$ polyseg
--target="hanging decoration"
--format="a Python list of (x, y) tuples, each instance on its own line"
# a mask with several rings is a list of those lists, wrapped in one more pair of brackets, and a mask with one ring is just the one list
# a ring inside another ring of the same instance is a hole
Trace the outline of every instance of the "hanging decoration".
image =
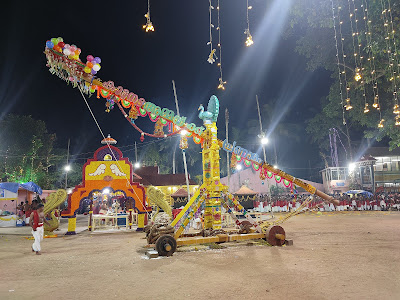
[(132, 106), (129, 112), (129, 116), (128, 116), (131, 120), (132, 122), (136, 120), (138, 117), (138, 109), (134, 106)]
[[(368, 59), (370, 71), (372, 86), (374, 100), (373, 107), (379, 110), (379, 102), (378, 83), (376, 73), (375, 56), (373, 55), (372, 42), (372, 38), (371, 21), (369, 18), (369, 14), (367, 0), (363, 0), (361, 6), (364, 16), (365, 35), (367, 44), (366, 50), (368, 53)], [(366, 103), (364, 107), (364, 113), (368, 113), (369, 111), (368, 103)]]
[(146, 23), (147, 24), (143, 25), (143, 30), (144, 28), (146, 32), (150, 32), (148, 31), (154, 32), (154, 30), (155, 30), (150, 18), (150, 0), (148, 0), (148, 10), (146, 14), (144, 15), (146, 19)]
[[(341, 56), (340, 54), (341, 59), (341, 63), (339, 59), (339, 63), (343, 65), (343, 71), (341, 71), (341, 74), (343, 74), (344, 83), (345, 87), (346, 95), (346, 104), (344, 103), (343, 98), (341, 99), (342, 113), (342, 121), (343, 125), (346, 125), (345, 110), (346, 108), (346, 111), (349, 104), (351, 107), (350, 97), (349, 92), (350, 94), (350, 87), (347, 80), (346, 67), (346, 55), (344, 49), (344, 41), (345, 39), (342, 30), (343, 21), (341, 19), (341, 11), (342, 7), (339, 5), (337, 5), (337, 15), (339, 27), (340, 42)], [(335, 19), (335, 14), (334, 12), (335, 8), (333, 6), (333, 0), (331, 2), (332, 6), (332, 10), (333, 16)], [(335, 25), (336, 23), (334, 18), (334, 20)]]
[(164, 132), (163, 129), (164, 124), (162, 123), (162, 119), (160, 118), (159, 117), (155, 124), (154, 133), (155, 136), (162, 137), (164, 136)]
[(186, 136), (187, 135), (181, 135), (181, 137), (179, 145), (180, 149), (184, 150), (188, 148), (188, 140)]
[(213, 64), (218, 57), (215, 55), (216, 49), (213, 48), (212, 29), (214, 28), (214, 25), (212, 23), (212, 10), (214, 10), (214, 6), (212, 4), (212, 0), (209, 0), (209, 40), (207, 44), (208, 45), (210, 45), (210, 53), (207, 60), (210, 64)]
[[(342, 111), (343, 123), (345, 123), (344, 106), (343, 95), (342, 86), (342, 84), (343, 86), (341, 73), (342, 73), (340, 65), (339, 53), (338, 40), (336, 22), (335, 10), (333, 2), (333, 0), (331, 0), (332, 12), (333, 21), (334, 35), (336, 51), (336, 56), (338, 72), (339, 86), (339, 92), (341, 101)], [(340, 24), (340, 20), (339, 18), (339, 22)]]
[(391, 76), (390, 81), (392, 81), (393, 93), (393, 102), (394, 100), (393, 112), (395, 115), (395, 125), (399, 127), (399, 114), (400, 114), (398, 98), (398, 83), (397, 83), (400, 78), (400, 69), (398, 57), (397, 47), (395, 37), (395, 32), (393, 24), (393, 19), (391, 5), (390, 0), (388, 0), (388, 8), (386, 8), (385, 1), (381, 1), (383, 11), (382, 12), (384, 19), (384, 26), (386, 30), (387, 37), (385, 38), (387, 45), (387, 50), (389, 65), (390, 70), (391, 68)]
[(250, 33), (249, 16), (249, 10), (253, 9), (252, 8), (252, 6), (249, 6), (249, 0), (246, 0), (246, 1), (247, 6), (246, 11), (247, 27), (244, 32), (244, 33), (246, 36), (245, 46), (246, 45), (248, 47), (254, 44), (251, 33)]
[(236, 155), (233, 153), (232, 154), (230, 164), (230, 168), (232, 169), (236, 169), (237, 163)]
[(225, 88), (226, 81), (223, 80), (222, 63), (222, 54), (221, 35), (220, 16), (220, 0), (218, 0), (217, 5), (217, 26), (216, 30), (218, 31), (218, 43), (217, 45), (219, 49), (219, 61), (217, 65), (218, 65), (220, 74), (219, 81), (218, 89), (220, 89), (224, 90)]
[[(357, 42), (357, 46), (353, 48), (357, 51), (354, 54), (355, 62), (358, 62), (358, 65), (356, 65), (355, 74), (354, 78), (356, 82), (359, 82), (362, 88), (362, 92), (364, 101), (364, 113), (367, 113), (369, 111), (366, 93), (366, 89), (365, 78), (364, 73), (365, 69), (363, 65), (364, 55), (363, 57), (362, 50), (363, 45), (362, 42), (362, 35), (359, 31), (358, 26), (359, 19), (358, 18), (358, 9), (355, 4), (354, 0), (352, 0), (353, 7), (353, 11), (355, 30), (353, 41)], [(351, 21), (353, 16), (350, 16)], [(350, 6), (350, 1), (349, 4)]]

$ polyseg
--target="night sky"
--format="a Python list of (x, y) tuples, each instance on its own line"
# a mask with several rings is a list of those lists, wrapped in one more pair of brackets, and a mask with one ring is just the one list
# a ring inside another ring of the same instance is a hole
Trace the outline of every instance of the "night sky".
[[(283, 115), (282, 121), (297, 123), (300, 128), (305, 129), (304, 121), (313, 115), (311, 108), (318, 108), (320, 99), (328, 94), (331, 80), (329, 71), (320, 70), (312, 73), (305, 70), (305, 59), (295, 53), (295, 38), (283, 39), (291, 0), (251, 0), (250, 27), (254, 41), (253, 47), (245, 48), (246, 0), (221, 0), (221, 30), (224, 78), (227, 82), (225, 91), (217, 90), (219, 71), (216, 64), (210, 65), (207, 61), (209, 50), (209, 22), (208, 1), (160, 0), (151, 0), (151, 19), (155, 27), (155, 33), (145, 33), (142, 27), (147, 9), (147, 0), (130, 1), (83, 1), (79, 2), (41, 1), (3, 1), (2, 12), (7, 14), (1, 19), (2, 31), (0, 54), (0, 83), (1, 119), (8, 113), (27, 114), (45, 121), (49, 131), (57, 134), (57, 146), (66, 148), (67, 140), (71, 137), (71, 153), (75, 154), (97, 150), (102, 138), (79, 92), (49, 72), (43, 52), (46, 40), (61, 36), (67, 44), (75, 44), (82, 49), (81, 59), (85, 62), (88, 54), (101, 57), (102, 61), (98, 76), (104, 81), (111, 80), (159, 106), (174, 109), (174, 104), (171, 80), (176, 82), (181, 113), (200, 126), (201, 122), (197, 117), (199, 103), (206, 105), (211, 94), (216, 94), (220, 101), (219, 129), (224, 132), (224, 111), (227, 106), (230, 112), (230, 126), (245, 128), (247, 120), (257, 117), (255, 95), (258, 94), (261, 105), (278, 98), (274, 113), (277, 120)], [(316, 145), (310, 145), (303, 132), (301, 143), (284, 140), (278, 141), (281, 164), (290, 173), (296, 176), (308, 177), (309, 159), (313, 168), (321, 163)], [(105, 134), (110, 133), (118, 142), (118, 146), (127, 146), (139, 141), (139, 134), (123, 117), (117, 108), (106, 114), (103, 100), (93, 96), (89, 102)], [(153, 124), (147, 119), (138, 119), (138, 123), (142, 128)], [(133, 147), (123, 147), (131, 157)], [(217, 44), (217, 31), (213, 39)]]

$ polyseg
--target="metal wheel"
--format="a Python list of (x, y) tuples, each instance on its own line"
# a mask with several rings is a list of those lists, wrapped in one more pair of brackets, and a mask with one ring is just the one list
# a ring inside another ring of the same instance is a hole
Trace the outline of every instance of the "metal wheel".
[(174, 252), (175, 252), (177, 247), (177, 243), (174, 237), (170, 235), (161, 235), (157, 240), (155, 244), (156, 251), (157, 251), (160, 256), (172, 256)]
[(266, 234), (266, 239), (269, 244), (273, 246), (282, 246), (285, 242), (285, 233), (284, 229), (280, 226), (272, 226)]

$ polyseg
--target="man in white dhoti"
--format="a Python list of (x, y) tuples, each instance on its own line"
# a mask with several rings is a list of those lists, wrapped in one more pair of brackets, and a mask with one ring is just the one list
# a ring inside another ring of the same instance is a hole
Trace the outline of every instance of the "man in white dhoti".
[(44, 222), (49, 225), (50, 225), (46, 219), (45, 220), (44, 211), (43, 213), (44, 208), (43, 204), (37, 204), (37, 209), (32, 212), (30, 216), (29, 224), (32, 228), (32, 234), (34, 238), (34, 242), (32, 246), (32, 252), (36, 252), (37, 255), (41, 255), (41, 246), (40, 244), (43, 239), (44, 232), (43, 223)]

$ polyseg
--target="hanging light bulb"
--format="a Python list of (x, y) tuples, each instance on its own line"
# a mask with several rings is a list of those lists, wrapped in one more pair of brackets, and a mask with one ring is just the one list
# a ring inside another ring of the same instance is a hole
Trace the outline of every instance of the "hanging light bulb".
[(378, 125), (378, 128), (383, 128), (384, 126), (383, 122), (386, 120), (382, 119), (381, 119)]
[(379, 104), (378, 100), (379, 102), (379, 97), (377, 94), (374, 98), (374, 100), (373, 107), (377, 109), (378, 110), (380, 109)]
[(393, 108), (393, 113), (396, 114), (400, 114), (399, 105), (396, 103)]
[(351, 110), (353, 108), (350, 101), (350, 98), (347, 98), (346, 101), (346, 105), (345, 106), (346, 110)]
[(396, 126), (400, 126), (400, 116), (397, 115), (395, 118), (395, 124)]
[(357, 80), (357, 82), (361, 80), (362, 78), (361, 73), (360, 75), (360, 70), (361, 69), (357, 68), (355, 70), (355, 74), (354, 78), (356, 82)]
[(366, 103), (365, 102), (364, 113), (368, 113), (370, 110), (369, 109), (369, 105), (370, 104)]
[(148, 10), (146, 14), (144, 15), (147, 21), (145, 25), (143, 25), (143, 30), (144, 28), (146, 32), (152, 31), (153, 33), (154, 31), (155, 30), (153, 25), (150, 19), (150, 0), (148, 0)]
[(226, 81), (224, 81), (223, 82), (222, 77), (219, 78), (219, 82), (218, 89), (220, 89), (225, 90), (225, 86), (224, 86), (226, 83)]

